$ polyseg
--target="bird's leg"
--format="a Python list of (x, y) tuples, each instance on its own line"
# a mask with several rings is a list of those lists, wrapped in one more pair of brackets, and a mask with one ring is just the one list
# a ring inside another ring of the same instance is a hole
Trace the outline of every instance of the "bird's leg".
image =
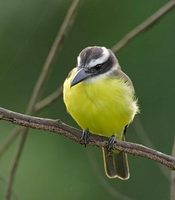
[(80, 140), (80, 144), (83, 144), (86, 148), (87, 143), (88, 145), (89, 140), (89, 136), (90, 134), (88, 129), (84, 129), (81, 136)]
[(116, 143), (116, 139), (115, 135), (113, 135), (109, 138), (107, 146), (108, 151), (112, 151), (115, 141)]

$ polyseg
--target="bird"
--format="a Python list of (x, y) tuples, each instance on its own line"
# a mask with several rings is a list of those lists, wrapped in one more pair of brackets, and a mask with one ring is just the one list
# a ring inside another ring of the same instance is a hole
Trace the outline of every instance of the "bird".
[(117, 140), (125, 141), (126, 131), (128, 126), (133, 120), (135, 116), (139, 111), (139, 107), (137, 101), (134, 88), (131, 80), (122, 70), (116, 57), (112, 50), (102, 46), (90, 46), (83, 49), (79, 54), (77, 58), (77, 63), (75, 68), (73, 68), (64, 82), (63, 89), (63, 98), (67, 111), (71, 116), (83, 130), (81, 138), (84, 140), (85, 146), (88, 141), (89, 134), (93, 134), (101, 136), (105, 136), (109, 138), (108, 146), (102, 148), (105, 172), (108, 178), (117, 178), (123, 180), (127, 180), (130, 176), (127, 154), (121, 151), (112, 149), (116, 139)]

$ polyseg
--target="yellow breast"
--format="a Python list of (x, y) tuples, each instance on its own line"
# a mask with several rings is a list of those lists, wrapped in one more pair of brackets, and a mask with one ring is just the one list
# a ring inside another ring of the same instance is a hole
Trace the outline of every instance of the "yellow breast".
[(91, 81), (84, 81), (70, 88), (70, 83), (72, 79), (71, 77), (67, 78), (64, 84), (64, 101), (66, 105), (67, 110), (74, 119), (79, 125), (83, 129), (89, 129), (90, 132), (95, 134), (107, 136), (116, 135), (119, 140), (122, 136), (121, 134), (125, 126), (130, 123), (133, 119), (138, 109), (134, 96), (132, 88), (125, 83), (122, 79), (113, 78), (109, 78), (106, 76), (102, 76)]

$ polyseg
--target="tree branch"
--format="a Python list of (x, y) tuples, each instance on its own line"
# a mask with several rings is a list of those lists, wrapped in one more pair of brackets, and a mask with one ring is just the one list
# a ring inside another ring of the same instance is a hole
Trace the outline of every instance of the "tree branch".
[[(78, 0), (74, 0), (73, 3), (75, 3), (70, 9), (69, 18), (67, 17), (63, 23), (63, 25), (61, 28), (60, 32), (61, 38), (57, 37), (55, 41), (59, 42), (54, 46), (51, 49), (50, 53), (44, 65), (46, 67), (43, 67), (43, 71), (45, 71), (39, 78), (34, 91), (30, 102), (27, 111), (28, 115), (34, 112), (36, 108), (35, 106), (39, 96), (40, 96), (44, 83), (47, 78), (47, 75), (53, 60), (55, 53), (57, 49), (57, 45), (62, 43), (64, 37), (66, 33), (69, 26), (71, 25), (73, 16), (75, 15), (76, 6), (77, 6), (79, 2)], [(137, 36), (151, 26), (175, 6), (175, 0), (174, 0), (167, 3), (144, 22), (138, 26), (130, 32), (124, 37), (115, 45), (112, 48), (113, 51), (116, 52), (126, 45), (126, 44)], [(39, 110), (44, 108), (44, 107), (49, 105), (51, 103), (56, 100), (57, 96), (55, 95), (50, 95), (51, 99), (51, 102), (48, 98), (44, 99), (48, 101), (43, 101), (42, 107), (37, 107), (40, 109)], [(14, 132), (15, 133), (13, 138), (11, 140), (10, 136), (8, 139), (9, 139), (7, 143), (5, 143), (4, 147), (7, 147), (14, 139), (18, 134), (16, 129)], [(23, 146), (22, 143), (26, 142), (21, 137), (20, 145)], [(8, 182), (14, 183), (13, 182), (13, 176), (11, 173), (11, 181)], [(23, 137), (26, 138), (27, 133), (26, 135), (23, 131)], [(10, 185), (7, 192), (8, 193), (10, 194)], [(16, 168), (15, 162), (12, 167)], [(5, 199), (10, 199), (10, 196)], [(18, 148), (18, 152), (21, 151)], [(71, 13), (72, 11), (72, 15), (71, 17)], [(1, 149), (2, 151), (5, 149)], [(17, 154), (16, 157), (18, 157)]]
[[(57, 134), (62, 135), (74, 141), (79, 143), (81, 132), (81, 131), (68, 125), (64, 123), (60, 120), (56, 120), (43, 118), (35, 117), (18, 113), (2, 108), (0, 108), (0, 119), (22, 126), (28, 127), (41, 130), (52, 132)], [(114, 145), (114, 149), (118, 150), (123, 151), (130, 154), (139, 156), (147, 158), (153, 160), (166, 166), (172, 169), (173, 170), (175, 170), (175, 157), (170, 156), (142, 145), (124, 141), (117, 141)], [(105, 147), (107, 144), (108, 138), (103, 136), (91, 135), (89, 139), (89, 143), (88, 145), (100, 147)]]
[[(35, 107), (35, 113), (40, 111), (45, 108), (49, 105), (56, 101), (61, 95), (62, 97), (62, 86), (59, 87), (52, 93), (37, 103)], [(21, 129), (20, 127), (15, 127), (13, 130), (0, 145), (0, 159), (1, 157), (4, 153), (10, 146), (20, 133)]]
[[(50, 72), (53, 60), (56, 54), (57, 51), (61, 49), (61, 46), (67, 34), (69, 29), (73, 24), (74, 19), (80, 3), (80, 0), (73, 0), (67, 12), (62, 24), (56, 37), (52, 45), (44, 64), (42, 70), (40, 74), (33, 90), (33, 92), (26, 110), (27, 115), (28, 114), (33, 114), (35, 109), (35, 105), (37, 102), (42, 92), (45, 83), (48, 77), (49, 73)], [(7, 189), (5, 194), (5, 198), (6, 200), (10, 200), (11, 198), (12, 190), (12, 186), (13, 184), (16, 171), (23, 148), (28, 135), (27, 132), (28, 130), (23, 128), (20, 133), (21, 137), (19, 143), (18, 148), (14, 157), (14, 159), (12, 163), (8, 180)], [(16, 133), (15, 130), (14, 133)], [(12, 138), (15, 139), (15, 137)]]
[(111, 48), (114, 53), (115, 51), (115, 53), (125, 46), (128, 43), (141, 33), (152, 26), (153, 25), (161, 18), (166, 15), (169, 11), (174, 8), (175, 4), (175, 0), (172, 0), (165, 4), (152, 15), (149, 17), (143, 22), (136, 27), (128, 33), (118, 42)]
[[(148, 146), (153, 149), (155, 149), (155, 147), (151, 141), (148, 135), (145, 131), (141, 121), (140, 120), (138, 116), (135, 117), (137, 118), (135, 118), (133, 123), (132, 124), (135, 131), (139, 139), (140, 137), (141, 141), (145, 144), (144, 145)], [(159, 168), (162, 173), (167, 180), (170, 181), (170, 175), (168, 170), (161, 165), (158, 165)]]

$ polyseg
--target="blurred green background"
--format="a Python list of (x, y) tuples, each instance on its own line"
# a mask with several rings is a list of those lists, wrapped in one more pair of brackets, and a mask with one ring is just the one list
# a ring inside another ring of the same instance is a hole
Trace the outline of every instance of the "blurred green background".
[[(21, 158), (14, 186), (14, 199), (25, 200), (35, 200), (82, 199), (86, 200), (95, 199), (107, 200), (108, 199), (129, 200), (133, 199), (138, 200), (162, 200), (169, 199), (169, 181), (163, 174), (156, 163), (139, 157), (129, 156), (129, 160), (131, 171), (131, 177), (128, 181), (110, 180), (104, 176), (103, 163), (100, 149), (94, 147), (86, 148), (62, 137), (35, 130), (31, 130)], [(5, 0), (0, 0), (0, 103), (1, 107), (24, 113), (37, 78), (53, 41), (70, 4), (72, 0)], [(174, 123), (175, 81), (174, 77), (175, 69), (175, 10), (173, 10), (150, 29), (146, 31), (117, 53), (119, 61), (124, 70), (133, 80), (141, 109), (140, 120), (147, 135), (157, 150), (171, 154), (174, 137)], [(100, 45), (110, 47), (118, 41), (129, 31), (153, 13), (168, 1), (162, 0), (147, 1), (113, 0), (108, 1), (102, 0), (83, 0), (74, 25), (63, 45), (62, 51), (54, 58), (53, 69), (49, 76), (44, 92), (43, 97), (53, 92), (58, 86), (62, 84), (68, 72), (76, 63), (76, 58), (78, 54), (84, 47), (92, 45)], [(16, 148), (17, 140), (0, 159), (0, 199), (3, 198), (7, 177)], [(50, 118), (59, 118), (71, 125), (78, 127), (66, 112), (62, 98), (37, 115)], [(6, 122), (0, 121), (0, 143), (4, 140), (14, 126)], [(128, 132), (128, 141), (146, 144), (136, 133), (132, 125)], [(163, 168), (169, 173), (169, 169)]]

